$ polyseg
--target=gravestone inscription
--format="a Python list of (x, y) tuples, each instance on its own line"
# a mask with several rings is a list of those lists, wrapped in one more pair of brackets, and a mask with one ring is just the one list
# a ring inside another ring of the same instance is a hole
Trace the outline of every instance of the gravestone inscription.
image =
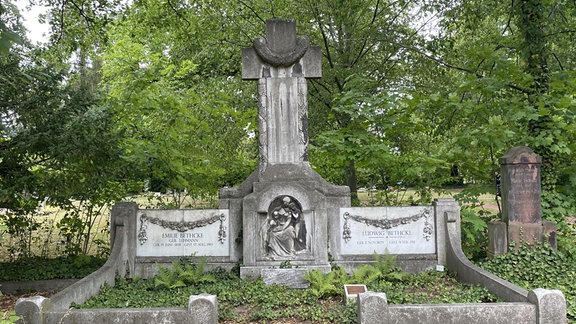
[(228, 232), (229, 224), (228, 210), (139, 210), (137, 216), (137, 236), (136, 255), (143, 257), (188, 256), (229, 256)]
[(370, 255), (375, 252), (381, 254), (385, 253), (396, 254), (431, 254), (436, 252), (435, 225), (432, 208), (428, 206), (416, 206), (412, 207), (364, 207), (344, 208), (340, 209), (340, 220), (342, 232), (342, 240), (340, 240), (340, 250), (343, 255)]

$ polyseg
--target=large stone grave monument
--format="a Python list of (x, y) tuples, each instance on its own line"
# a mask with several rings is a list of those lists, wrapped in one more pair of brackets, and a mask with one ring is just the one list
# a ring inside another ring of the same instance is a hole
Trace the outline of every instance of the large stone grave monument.
[(543, 159), (526, 146), (519, 146), (511, 149), (499, 160), (501, 168), (502, 221), (489, 223), (489, 242), (488, 255), (493, 256), (507, 252), (508, 244), (513, 242), (518, 246), (523, 242), (534, 243), (543, 241), (546, 235), (550, 243), (555, 247), (555, 223), (542, 220), (540, 166)]
[[(565, 301), (561, 292), (540, 290), (525, 291), (479, 268), (466, 259), (461, 249), (460, 208), (455, 199), (438, 199), (430, 206), (388, 207), (351, 207), (349, 188), (328, 183), (312, 169), (307, 159), (308, 137), (307, 79), (321, 77), (321, 55), (319, 47), (310, 46), (307, 37), (297, 36), (295, 21), (275, 19), (266, 22), (266, 38), (255, 38), (253, 47), (243, 49), (242, 74), (244, 79), (258, 81), (259, 166), (239, 187), (220, 189), (219, 209), (199, 210), (157, 210), (139, 209), (136, 203), (120, 202), (111, 209), (111, 256), (102, 268), (50, 298), (36, 297), (18, 300), (15, 310), (25, 323), (110, 323), (114, 322), (147, 323), (169, 322), (216, 323), (218, 318), (216, 296), (200, 295), (190, 297), (187, 309), (155, 309), (85, 310), (69, 309), (73, 303), (81, 303), (97, 292), (103, 284), (113, 285), (118, 274), (149, 278), (158, 271), (158, 265), (166, 265), (181, 257), (206, 258), (207, 266), (229, 268), (241, 262), (240, 277), (263, 277), (265, 282), (285, 284), (296, 288), (305, 287), (307, 283), (303, 279), (305, 271), (317, 269), (328, 273), (333, 263), (349, 270), (374, 261), (373, 254), (393, 253), (404, 270), (414, 272), (435, 267), (440, 270), (445, 266), (464, 281), (485, 286), (493, 293), (513, 303), (496, 303), (487, 310), (485, 304), (464, 304), (454, 308), (449, 305), (387, 305), (385, 294), (362, 293), (358, 295), (359, 323), (396, 322), (414, 323), (431, 320), (430, 314), (436, 314), (439, 322), (461, 323), (471, 319), (486, 323), (501, 319), (507, 323), (517, 317), (531, 323), (562, 323), (566, 313)], [(534, 201), (539, 195), (539, 159), (522, 147), (512, 151), (503, 158), (503, 190), (507, 192), (506, 214), (511, 236), (525, 228), (536, 236), (546, 230), (541, 221), (539, 203)]]
[(317, 269), (329, 271), (327, 238), (328, 234), (328, 218), (337, 215), (339, 208), (350, 206), (349, 188), (330, 184), (321, 178), (308, 164), (308, 124), (307, 79), (321, 77), (321, 52), (319, 47), (311, 46), (306, 36), (297, 36), (295, 20), (269, 20), (266, 24), (266, 38), (255, 38), (253, 47), (242, 49), (242, 77), (246, 80), (258, 80), (259, 168), (238, 188), (220, 190), (220, 208), (229, 209), (230, 217), (242, 219), (243, 265), (240, 270), (241, 277), (261, 276), (263, 270), (279, 267), (288, 263), (302, 270)]

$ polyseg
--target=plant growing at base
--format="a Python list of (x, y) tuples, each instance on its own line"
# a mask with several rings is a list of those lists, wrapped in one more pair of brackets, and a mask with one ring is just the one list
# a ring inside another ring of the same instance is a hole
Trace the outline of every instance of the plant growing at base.
[(160, 288), (171, 289), (180, 288), (202, 283), (212, 283), (217, 280), (213, 274), (204, 272), (204, 268), (206, 263), (206, 258), (202, 257), (198, 263), (194, 264), (185, 258), (181, 258), (173, 263), (171, 268), (165, 267), (159, 267), (159, 272), (157, 276), (155, 276), (154, 283), (156, 288)]

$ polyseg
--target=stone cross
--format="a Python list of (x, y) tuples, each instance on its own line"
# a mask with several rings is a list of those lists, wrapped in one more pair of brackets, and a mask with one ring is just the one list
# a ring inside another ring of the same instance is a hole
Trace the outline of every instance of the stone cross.
[(320, 47), (309, 45), (308, 37), (296, 35), (296, 25), (294, 20), (275, 19), (266, 21), (266, 38), (256, 38), (253, 43), (253, 47), (242, 49), (242, 78), (246, 80), (258, 80), (259, 134), (259, 166), (260, 172), (264, 171), (267, 165), (274, 164), (299, 164), (308, 160), (307, 152), (308, 140), (307, 78), (321, 78), (321, 52)]

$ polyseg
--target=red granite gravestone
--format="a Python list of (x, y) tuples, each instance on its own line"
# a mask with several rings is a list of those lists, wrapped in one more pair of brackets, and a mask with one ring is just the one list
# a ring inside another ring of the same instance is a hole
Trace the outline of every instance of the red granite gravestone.
[(543, 233), (541, 203), (541, 190), (540, 173), (541, 157), (536, 154), (528, 147), (523, 146), (511, 148), (499, 161), (501, 166), (501, 181), (502, 191), (503, 213), (502, 217), (508, 226), (508, 242), (515, 242), (519, 243), (523, 241), (534, 243), (535, 242), (542, 241)]
[(518, 247), (521, 242), (535, 243), (544, 241), (544, 234), (548, 234), (548, 241), (552, 246), (556, 246), (555, 234), (556, 228), (553, 222), (542, 221), (540, 167), (542, 159), (527, 146), (513, 147), (499, 160), (501, 167), (502, 222), (494, 222), (488, 225), (489, 239), (488, 256), (494, 256), (507, 252), (507, 244), (514, 241)]

